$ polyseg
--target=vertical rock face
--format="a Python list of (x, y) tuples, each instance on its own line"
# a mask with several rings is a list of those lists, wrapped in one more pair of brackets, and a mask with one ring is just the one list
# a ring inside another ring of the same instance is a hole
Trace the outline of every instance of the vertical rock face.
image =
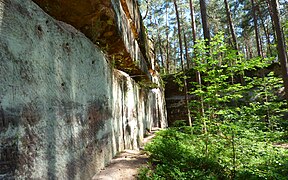
[(99, 46), (102, 50), (106, 52), (110, 60), (116, 67), (116, 68), (124, 71), (131, 75), (141, 75), (151, 80), (151, 76), (149, 72), (152, 68), (151, 62), (148, 56), (150, 50), (147, 44), (147, 39), (136, 0), (80, 0), (63, 0), (59, 1), (43, 0), (32, 0), (36, 3), (47, 13), (58, 20), (63, 21), (73, 26), (83, 33), (93, 42)]
[[(83, 34), (70, 25), (55, 20), (42, 11), (36, 4), (29, 0), (0, 0), (0, 135), (0, 179), (11, 177), (17, 179), (89, 179), (109, 162), (114, 155), (125, 148), (138, 148), (145, 131), (153, 126), (166, 127), (166, 114), (164, 98), (161, 88), (149, 89), (141, 87), (125, 73), (113, 68), (107, 59), (109, 55), (105, 54)], [(156, 75), (153, 80), (156, 84), (158, 80)]]
[[(165, 95), (167, 114), (167, 118), (168, 126), (173, 126), (174, 122), (178, 120), (185, 120), (188, 126), (187, 107), (185, 101), (185, 94), (183, 88), (178, 84), (176, 80), (175, 75), (172, 74), (167, 76), (163, 79), (165, 83)], [(188, 76), (187, 82), (196, 82), (195, 75), (194, 77), (195, 72), (191, 72), (191, 75), (190, 73), (188, 74), (187, 72), (186, 76)], [(195, 100), (195, 97), (192, 95), (188, 95), (189, 100)], [(192, 89), (193, 88), (191, 83), (188, 83), (188, 89)], [(192, 117), (193, 119), (193, 114)]]

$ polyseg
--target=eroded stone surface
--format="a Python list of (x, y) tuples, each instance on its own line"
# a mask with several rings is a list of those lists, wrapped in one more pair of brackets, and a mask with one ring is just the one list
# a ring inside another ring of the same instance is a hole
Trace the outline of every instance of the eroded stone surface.
[[(143, 138), (145, 129), (154, 126), (166, 127), (166, 117), (164, 99), (161, 89), (149, 90), (141, 87), (125, 73), (114, 69), (108, 62), (106, 55), (85, 36), (71, 25), (55, 20), (42, 11), (36, 4), (29, 0), (0, 0), (0, 129), (0, 179), (11, 177), (18, 179), (89, 179), (109, 162), (116, 153), (126, 148), (136, 149)], [(153, 81), (158, 82), (155, 76)], [(63, 1), (54, 1), (58, 3)]]
[(137, 75), (143, 79), (151, 80), (151, 73), (147, 70), (152, 69), (151, 60), (149, 56), (150, 49), (147, 43), (148, 39), (145, 33), (144, 27), (142, 23), (140, 14), (136, 0), (88, 0), (63, 0), (59, 1), (43, 0), (32, 0), (35, 2), (50, 15), (73, 26), (85, 34), (90, 39), (109, 55), (110, 61), (114, 64), (116, 68), (122, 70), (131, 75)]

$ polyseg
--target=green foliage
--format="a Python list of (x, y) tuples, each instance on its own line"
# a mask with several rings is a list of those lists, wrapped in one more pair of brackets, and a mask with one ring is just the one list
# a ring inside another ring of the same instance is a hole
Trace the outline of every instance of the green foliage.
[(144, 148), (150, 153), (151, 164), (140, 172), (142, 179), (264, 179), (287, 179), (288, 171), (288, 151), (282, 148), (275, 147), (271, 144), (275, 142), (287, 142), (288, 136), (287, 132), (288, 128), (287, 117), (287, 103), (283, 99), (279, 90), (283, 87), (281, 78), (277, 77), (273, 72), (266, 72), (262, 69), (271, 63), (271, 59), (254, 58), (244, 62), (241, 55), (230, 49), (224, 41), (223, 34), (215, 35), (208, 48), (203, 41), (199, 41), (195, 46), (196, 52), (195, 61), (196, 63), (195, 70), (200, 72), (202, 76), (202, 84), (194, 83), (194, 87), (190, 93), (203, 99), (204, 109), (204, 115), (200, 110), (202, 106), (197, 97), (189, 106), (193, 107), (194, 118), (193, 127), (187, 127), (180, 121), (176, 121), (175, 127), (159, 132), (154, 140)]
[(186, 122), (186, 120), (178, 120), (174, 121), (174, 122), (172, 126), (175, 127), (182, 127), (187, 125)]
[[(157, 174), (160, 177), (166, 179), (183, 179), (191, 177), (195, 177), (195, 178), (204, 176), (207, 177), (212, 177), (217, 174), (217, 176), (222, 177), (222, 167), (220, 167), (218, 163), (215, 163), (209, 159), (206, 159), (202, 156), (193, 156), (199, 154), (198, 151), (202, 151), (201, 147), (197, 146), (198, 149), (191, 145), (194, 143), (196, 145), (195, 137), (188, 134), (177, 131), (177, 129), (171, 129), (167, 131), (161, 131), (153, 141), (150, 145), (146, 146), (145, 149), (151, 153), (151, 158), (154, 165), (156, 165), (153, 173)], [(189, 171), (190, 167), (194, 167), (191, 169), (194, 171)], [(205, 171), (202, 170), (205, 169)]]
[(187, 78), (184, 74), (183, 72), (180, 72), (173, 75), (173, 78), (174, 76), (173, 80), (175, 83), (179, 85), (179, 90), (182, 91), (183, 91), (184, 85), (183, 81), (186, 77), (187, 80)]
[[(225, 125), (214, 126), (217, 133), (209, 134), (209, 153), (205, 154), (205, 145), (207, 137), (203, 134), (191, 134), (191, 130), (198, 127), (172, 128), (159, 132), (154, 140), (144, 148), (150, 153), (151, 161), (150, 168), (141, 169), (141, 179), (286, 179), (288, 172), (288, 151), (280, 148), (273, 147), (269, 138), (274, 133), (265, 133), (263, 131), (255, 131), (252, 129), (246, 129), (236, 125), (224, 124)], [(233, 150), (233, 140), (235, 145), (235, 150)], [(264, 133), (267, 137), (263, 138)], [(233, 154), (233, 153), (235, 153), (235, 160)]]
[(141, 87), (150, 89), (159, 88), (159, 85), (155, 84), (157, 83), (150, 82), (145, 79), (143, 79), (137, 82)]
[[(237, 120), (255, 125), (257, 123), (262, 124), (264, 128), (272, 130), (287, 127), (286, 122), (282, 117), (285, 113), (284, 107), (286, 102), (279, 98), (280, 94), (276, 92), (283, 87), (281, 78), (275, 76), (273, 72), (265, 73), (262, 69), (268, 66), (272, 62), (271, 59), (255, 58), (248, 61), (244, 61), (241, 54), (237, 54), (235, 51), (230, 49), (224, 41), (223, 35), (220, 33), (213, 38), (208, 48), (203, 41), (198, 42), (195, 48), (197, 51), (196, 58), (197, 66), (194, 68), (202, 74), (202, 83), (201, 87), (195, 82), (195, 88), (191, 90), (191, 94), (203, 98), (205, 112), (204, 116), (199, 114), (201, 106), (198, 99), (191, 102), (191, 107), (199, 107), (194, 109), (195, 117), (195, 121), (208, 123), (217, 122), (231, 122)], [(245, 72), (249, 74), (249, 76), (245, 76)]]

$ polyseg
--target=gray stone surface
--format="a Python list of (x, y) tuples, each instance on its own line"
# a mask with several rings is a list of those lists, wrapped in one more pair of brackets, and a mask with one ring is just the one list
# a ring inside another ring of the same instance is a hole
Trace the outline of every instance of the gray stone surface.
[(151, 52), (145, 30), (137, 4), (137, 0), (88, 0), (63, 0), (59, 1), (43, 0), (32, 0), (36, 3), (47, 13), (56, 19), (70, 24), (86, 35), (91, 41), (99, 46), (102, 50), (106, 52), (108, 59), (113, 63), (115, 67), (131, 75), (138, 75), (134, 79), (141, 80), (151, 81), (151, 71), (154, 71), (154, 65), (149, 56)]
[[(0, 135), (0, 178), (14, 177), (16, 179), (89, 179), (109, 162), (116, 153), (124, 149), (138, 149), (146, 129), (154, 126), (166, 127), (166, 114), (164, 97), (161, 89), (146, 89), (141, 87), (125, 73), (112, 68), (103, 52), (81, 33), (69, 25), (55, 20), (49, 16), (30, 0), (0, 0)], [(156, 75), (153, 81), (159, 82)]]

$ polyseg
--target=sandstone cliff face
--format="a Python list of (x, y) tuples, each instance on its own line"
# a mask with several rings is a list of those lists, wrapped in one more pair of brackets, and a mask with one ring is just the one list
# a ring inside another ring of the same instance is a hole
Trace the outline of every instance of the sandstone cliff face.
[(43, 0), (32, 0), (35, 2), (46, 12), (58, 20), (66, 22), (70, 24), (86, 35), (89, 39), (100, 47), (106, 54), (110, 60), (115, 66), (116, 68), (126, 72), (131, 75), (135, 75), (144, 77), (149, 80), (151, 80), (151, 75), (148, 70), (153, 70), (154, 65), (149, 56), (150, 49), (147, 45), (148, 40), (142, 22), (136, 0), (80, 0), (63, 0), (59, 1)]
[[(0, 0), (0, 136), (0, 179), (11, 177), (18, 179), (89, 179), (109, 162), (114, 155), (125, 148), (138, 148), (146, 129), (153, 127), (166, 127), (166, 112), (162, 88), (150, 89), (140, 87), (127, 73), (114, 69), (115, 65), (111, 63), (111, 54), (96, 45), (86, 36), (70, 25), (56, 20), (44, 13), (42, 9), (30, 0)], [(150, 78), (159, 85), (159, 78), (155, 76)], [(101, 25), (97, 28), (102, 29)]]

